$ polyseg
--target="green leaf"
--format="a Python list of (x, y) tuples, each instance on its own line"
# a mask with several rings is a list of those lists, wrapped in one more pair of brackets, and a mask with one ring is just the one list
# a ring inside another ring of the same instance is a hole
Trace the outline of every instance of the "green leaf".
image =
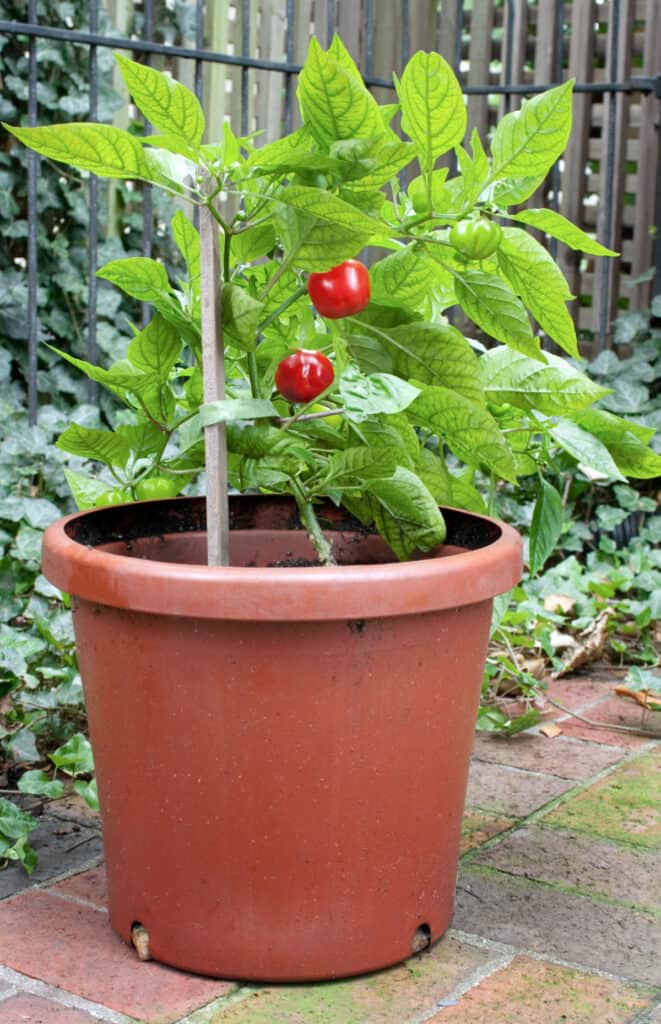
[(496, 347), (483, 354), (479, 359), (486, 398), (494, 404), (508, 403), (524, 410), (536, 409), (548, 415), (564, 415), (582, 410), (608, 392), (571, 365), (566, 359), (546, 353), (547, 363), (543, 364), (505, 347)]
[(268, 399), (228, 399), (207, 403), (202, 406), (195, 419), (203, 428), (217, 423), (260, 418), (270, 418), (279, 416), (278, 410)]
[(496, 253), (499, 267), (515, 293), (519, 295), (541, 327), (562, 349), (575, 358), (579, 356), (575, 327), (566, 305), (572, 296), (562, 272), (545, 248), (530, 233), (514, 228), (504, 228), (502, 241)]
[(69, 740), (48, 756), (54, 764), (68, 775), (88, 774), (94, 771), (94, 764), (91, 745), (87, 737), (80, 733), (76, 733)]
[(394, 473), (397, 467), (397, 452), (391, 448), (368, 445), (360, 445), (333, 453), (328, 462), (328, 471), (322, 482), (324, 489), (331, 486), (340, 489), (348, 488), (355, 489), (358, 484), (370, 479), (387, 477)]
[(520, 300), (504, 282), (494, 275), (479, 270), (464, 270), (459, 274), (455, 283), (456, 296), (468, 317), (479, 327), (491, 336), (525, 355), (544, 360), (540, 350), (539, 340), (534, 337), (525, 308)]
[(101, 384), (113, 392), (133, 391), (138, 392), (151, 385), (154, 379), (150, 377), (145, 381), (144, 375), (124, 360), (120, 361), (108, 370), (73, 356), (53, 346), (48, 346), (63, 359), (83, 372), (90, 379)]
[(428, 386), (408, 408), (407, 413), (414, 424), (427, 428), (448, 444), (456, 456), (469, 465), (483, 464), (504, 479), (512, 481), (516, 479), (516, 471), (510, 450), (493, 417), (483, 408), (447, 388)]
[(57, 447), (63, 450), (82, 457), (103, 462), (107, 465), (125, 468), (130, 456), (130, 448), (124, 439), (111, 431), (93, 428), (87, 428), (72, 422), (58, 439)]
[(276, 219), (285, 251), (285, 258), (292, 266), (315, 272), (324, 272), (352, 257), (382, 230), (379, 223), (364, 215), (353, 206), (333, 195), (322, 190), (305, 186), (289, 186), (279, 193), (276, 200), (277, 206)]
[(573, 421), (568, 419), (562, 419), (549, 429), (549, 433), (559, 445), (581, 464), (585, 465), (605, 476), (620, 480), (625, 479), (619, 470), (607, 447), (593, 435)]
[[(145, 151), (135, 137), (123, 130), (110, 125), (77, 123), (22, 128), (3, 125), (9, 132), (31, 149), (49, 158), (107, 178), (141, 180), (160, 185), (167, 185), (183, 192), (183, 174), (176, 175), (177, 166), (175, 157), (170, 161), (165, 160), (166, 154), (161, 151)], [(193, 166), (186, 162), (187, 167)]]
[(199, 294), (201, 269), (200, 258), (200, 240), (199, 233), (183, 211), (178, 210), (172, 218), (171, 225), (174, 239), (187, 265), (190, 290), (194, 295)]
[(250, 263), (268, 254), (274, 249), (276, 242), (275, 230), (271, 222), (254, 226), (233, 236), (231, 252), (237, 263)]
[(566, 218), (555, 211), (548, 209), (529, 209), (513, 214), (509, 214), (510, 219), (529, 225), (564, 243), (571, 249), (599, 256), (618, 256), (618, 253), (603, 246)]
[(419, 394), (419, 389), (398, 377), (383, 372), (365, 376), (353, 366), (349, 366), (344, 372), (339, 382), (339, 391), (343, 401), (347, 417), (354, 422), (360, 422), (371, 416), (383, 413), (396, 413), (406, 409)]
[(355, 138), (368, 138), (381, 135), (384, 131), (378, 105), (354, 70), (349, 68), (345, 53), (341, 54), (336, 46), (334, 51), (324, 52), (316, 39), (312, 36), (304, 67), (300, 73), (297, 94), (303, 121), (319, 144), (327, 148), (337, 140)]
[(52, 799), (56, 799), (64, 795), (64, 784), (59, 780), (54, 780), (49, 777), (46, 772), (39, 770), (32, 770), (23, 773), (18, 783), (18, 790), (23, 793), (35, 795), (42, 795)]
[(109, 177), (144, 179), (147, 173), (147, 160), (142, 147), (129, 133), (111, 126), (71, 123), (44, 127), (24, 128), (2, 125), (13, 135), (31, 149), (49, 158)]
[(84, 799), (88, 806), (94, 810), (99, 810), (99, 804), (97, 786), (97, 782), (95, 778), (87, 782), (81, 779), (75, 782), (73, 787), (75, 792)]
[(428, 551), (443, 543), (446, 536), (445, 522), (434, 498), (416, 474), (406, 468), (398, 467), (393, 475), (387, 478), (366, 481), (366, 491), (375, 498), (374, 515), (377, 528), (399, 559), (407, 559), (415, 550)]
[(128, 348), (127, 356), (132, 365), (142, 372), (150, 374), (155, 381), (164, 382), (168, 380), (170, 372), (177, 363), (181, 350), (181, 340), (175, 327), (164, 319), (161, 314), (156, 314), (145, 328), (133, 338)]
[(650, 430), (600, 409), (590, 409), (572, 417), (580, 427), (590, 432), (604, 444), (620, 471), (627, 476), (639, 479), (652, 479), (661, 475), (661, 456), (647, 446), (650, 436)]
[(145, 257), (130, 257), (109, 262), (97, 271), (96, 276), (112, 283), (123, 290), (127, 294), (141, 301), (152, 303), (171, 291), (166, 269), (161, 262)]
[(414, 142), (423, 171), (431, 171), (437, 158), (462, 141), (466, 128), (466, 108), (461, 88), (451, 67), (438, 53), (417, 52), (411, 59), (404, 70), (398, 89), (402, 115), (402, 129)]
[(205, 126), (204, 114), (197, 98), (191, 91), (168, 75), (144, 64), (137, 63), (120, 54), (114, 54), (123, 78), (137, 106), (149, 121), (161, 132), (178, 136), (194, 146), (200, 146)]
[(471, 138), (472, 158), (462, 146), (456, 146), (455, 151), (460, 171), (460, 177), (453, 180), (461, 186), (460, 206), (471, 206), (478, 200), (487, 182), (489, 175), (489, 162), (476, 129), (474, 129)]
[(369, 155), (372, 162), (371, 170), (360, 178), (351, 182), (351, 189), (360, 193), (376, 190), (380, 188), (394, 177), (414, 159), (415, 154), (414, 147), (409, 143), (394, 137), (390, 138), (386, 136), (376, 141), (371, 147)]
[(546, 173), (565, 149), (571, 129), (573, 79), (560, 85), (523, 102), (521, 109), (508, 114), (500, 120), (493, 137), (491, 147), (493, 157), (492, 180), (537, 177)]
[(480, 362), (469, 343), (457, 329), (447, 324), (419, 322), (404, 326), (391, 328), (384, 332), (383, 340), (391, 356), (393, 372), (407, 380), (415, 380), (425, 384), (437, 384), (452, 390), (473, 402), (480, 404), (484, 402), (480, 373)]
[(417, 312), (428, 309), (436, 285), (440, 285), (443, 280), (443, 270), (431, 256), (413, 246), (409, 245), (381, 259), (370, 268), (371, 299), (380, 305), (402, 307)]
[(252, 297), (245, 288), (232, 284), (225, 284), (222, 289), (222, 319), (223, 331), (228, 341), (245, 351), (253, 351), (257, 344), (257, 329), (263, 314), (264, 307), (263, 303)]
[[(36, 829), (40, 825), (37, 820), (6, 799), (0, 797), (0, 837), (7, 839), (18, 839)], [(6, 852), (1, 852), (0, 857), (6, 856)]]
[(542, 569), (548, 558), (554, 551), (562, 531), (563, 517), (562, 497), (548, 482), (540, 478), (538, 482), (538, 492), (530, 528), (529, 555), (530, 572), (533, 576)]
[(100, 497), (108, 491), (110, 486), (107, 481), (103, 481), (77, 473), (65, 468), (64, 473), (72, 493), (76, 505), (79, 510), (84, 510), (95, 507)]

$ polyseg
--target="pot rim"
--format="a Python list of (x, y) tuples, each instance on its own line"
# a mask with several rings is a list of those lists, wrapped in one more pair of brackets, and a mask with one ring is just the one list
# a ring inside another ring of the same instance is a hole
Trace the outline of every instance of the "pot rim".
[[(153, 560), (110, 552), (72, 538), (71, 534), (93, 517), (126, 515), (127, 510), (171, 507), (179, 512), (186, 511), (185, 502), (198, 509), (201, 498), (177, 498), (78, 512), (58, 520), (46, 529), (43, 541), (43, 573), (55, 586), (77, 598), (120, 609), (185, 618), (276, 621), (377, 618), (440, 611), (489, 600), (519, 583), (522, 567), (522, 540), (516, 530), (498, 519), (444, 507), (453, 520), (476, 529), (482, 524), (487, 537), (497, 531), (496, 539), (485, 541), (481, 546), (442, 557), (442, 547), (422, 559), (355, 565), (295, 567), (211, 566)], [(276, 501), (282, 502), (282, 496), (241, 496), (239, 500)], [(163, 535), (147, 528), (132, 537)]]

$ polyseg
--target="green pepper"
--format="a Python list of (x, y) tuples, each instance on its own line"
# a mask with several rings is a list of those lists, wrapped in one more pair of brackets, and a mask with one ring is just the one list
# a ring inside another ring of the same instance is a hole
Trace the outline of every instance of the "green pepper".
[(482, 260), (492, 255), (500, 244), (503, 236), (502, 229), (496, 222), (481, 217), (475, 220), (468, 220), (460, 221), (452, 227), (449, 238), (451, 245), (464, 257), (471, 260)]

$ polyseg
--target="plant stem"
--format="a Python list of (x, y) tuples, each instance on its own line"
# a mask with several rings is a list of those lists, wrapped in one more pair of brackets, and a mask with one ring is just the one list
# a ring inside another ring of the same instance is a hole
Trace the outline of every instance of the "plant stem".
[[(306, 294), (307, 286), (304, 284), (298, 287), (277, 309), (267, 316), (263, 322), (258, 325), (258, 332), (262, 332), (290, 306), (301, 297)], [(274, 280), (276, 275), (274, 275)]]
[(248, 353), (248, 368), (252, 397), (255, 398), (260, 398), (260, 392), (259, 377), (255, 350)]
[(332, 546), (325, 538), (311, 502), (304, 493), (298, 482), (291, 479), (292, 488), (297, 504), (300, 518), (308, 533), (311, 542), (319, 557), (321, 564), (327, 566), (333, 566), (337, 565), (332, 552)]
[(587, 717), (566, 707), (556, 700), (546, 696), (546, 700), (551, 704), (560, 710), (593, 728), (599, 728), (646, 737), (650, 739), (661, 739), (661, 733), (637, 728), (630, 726), (622, 726), (606, 722), (602, 722), (587, 718)]

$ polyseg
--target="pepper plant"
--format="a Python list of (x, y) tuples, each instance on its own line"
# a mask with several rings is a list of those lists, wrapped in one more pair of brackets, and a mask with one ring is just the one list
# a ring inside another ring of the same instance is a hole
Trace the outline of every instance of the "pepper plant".
[[(302, 127), (263, 147), (255, 137), (238, 138), (229, 124), (207, 126), (220, 141), (203, 142), (207, 128), (197, 97), (165, 74), (121, 56), (116, 57), (134, 102), (155, 130), (144, 137), (106, 125), (80, 123), (7, 129), (40, 154), (99, 175), (152, 183), (173, 197), (172, 233), (189, 269), (184, 280), (171, 282), (162, 263), (142, 257), (110, 261), (98, 276), (153, 307), (154, 316), (131, 340), (124, 358), (103, 369), (60, 351), (61, 355), (114, 394), (122, 405), (111, 430), (70, 424), (58, 440), (59, 448), (102, 464), (100, 476), (67, 473), (78, 506), (179, 493), (204, 469), (204, 427), (225, 423), (230, 485), (237, 490), (292, 494), (322, 563), (334, 563), (316, 512), (319, 499), (328, 498), (380, 533), (401, 560), (442, 543), (446, 532), (439, 504), (488, 511), (476, 480), (488, 480), (491, 500), (499, 483), (530, 475), (536, 482), (530, 545), (531, 567), (541, 568), (562, 529), (562, 496), (544, 477), (557, 451), (609, 479), (658, 475), (661, 459), (647, 446), (653, 431), (598, 407), (609, 390), (594, 383), (567, 359), (542, 350), (539, 334), (545, 334), (570, 357), (578, 357), (575, 328), (568, 310), (569, 288), (557, 264), (529, 227), (593, 257), (616, 255), (554, 211), (523, 207), (565, 148), (571, 129), (572, 81), (548, 89), (499, 121), (488, 149), (474, 130), (467, 145), (465, 99), (450, 66), (436, 53), (416, 53), (396, 82), (397, 102), (379, 107), (338, 36), (325, 52), (314, 38), (297, 85)], [(227, 396), (216, 402), (203, 402), (199, 234), (194, 225), (194, 208), (208, 208), (217, 228), (221, 253), (219, 281)], [(458, 308), (494, 344), (488, 348), (460, 333), (447, 315)], [(399, 114), (401, 134), (391, 126)]]

